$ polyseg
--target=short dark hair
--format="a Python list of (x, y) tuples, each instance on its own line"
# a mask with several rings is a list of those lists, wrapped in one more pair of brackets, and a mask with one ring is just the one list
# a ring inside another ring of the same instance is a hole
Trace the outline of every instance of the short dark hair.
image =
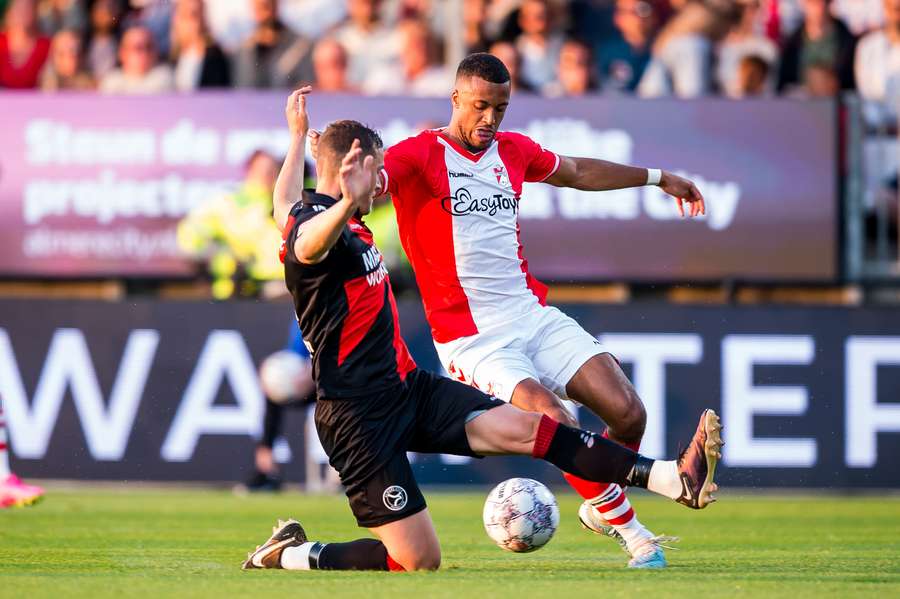
[(376, 151), (384, 147), (381, 137), (375, 130), (355, 120), (340, 120), (330, 123), (320, 137), (319, 144), (319, 156), (321, 157), (324, 151), (336, 165), (340, 163), (344, 156), (350, 149), (355, 139), (359, 140), (363, 155), (374, 155)]
[(492, 83), (502, 84), (510, 81), (510, 73), (502, 61), (491, 54), (482, 52), (469, 55), (461, 61), (458, 67), (456, 75), (456, 79), (475, 76)]

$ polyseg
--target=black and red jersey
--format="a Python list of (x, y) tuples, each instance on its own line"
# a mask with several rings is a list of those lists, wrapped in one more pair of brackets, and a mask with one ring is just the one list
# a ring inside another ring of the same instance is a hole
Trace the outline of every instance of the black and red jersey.
[(313, 265), (298, 262), (293, 250), (300, 225), (334, 204), (336, 199), (310, 191), (304, 191), (303, 200), (292, 208), (285, 229), (285, 240), (280, 254), (284, 263), (286, 284), (293, 297), (297, 318), (312, 359), (314, 377), (320, 398), (344, 398), (365, 395), (401, 383), (416, 366), (400, 334), (397, 307), (382, 256), (374, 244), (371, 232), (357, 216), (348, 222), (336, 243), (321, 262)]

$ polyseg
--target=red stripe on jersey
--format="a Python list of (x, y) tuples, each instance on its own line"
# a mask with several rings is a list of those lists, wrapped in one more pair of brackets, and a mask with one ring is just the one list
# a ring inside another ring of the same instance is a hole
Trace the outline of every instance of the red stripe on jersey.
[(371, 328), (384, 304), (386, 287), (383, 281), (374, 286), (370, 286), (365, 275), (345, 282), (344, 286), (348, 304), (348, 313), (344, 320), (340, 338), (337, 365), (341, 366), (350, 354), (359, 344)]
[(0, 443), (0, 451), (3, 451), (7, 449), (7, 444), (3, 443)]
[(393, 292), (388, 281), (388, 287), (387, 291), (393, 318), (393, 326), (394, 330), (393, 341), (393, 346), (395, 350), (398, 374), (402, 380), (405, 380), (407, 374), (416, 368), (416, 364), (411, 356), (405, 343), (401, 335), (399, 320), (399, 315)]
[(518, 247), (518, 258), (520, 262), (520, 267), (526, 278), (526, 286), (537, 297), (540, 304), (545, 307), (548, 291), (548, 287), (531, 275), (528, 269), (528, 262), (524, 255), (524, 249), (520, 239), (520, 227), (517, 219), (516, 226), (516, 235)]
[[(438, 141), (435, 132), (426, 132), (391, 148), (385, 155), (385, 167), (392, 181), (392, 192), (402, 244), (414, 271), (434, 340), (443, 343), (479, 333), (470, 309), (468, 298), (458, 278), (454, 245), (452, 215), (442, 208), (440, 199), (451, 196), (445, 157), (446, 148)], [(418, 164), (424, 163), (425, 167), (412, 172), (404, 165), (410, 158), (404, 154), (415, 155)]]
[(285, 263), (285, 258), (287, 254), (287, 238), (293, 228), (296, 218), (291, 214), (286, 222), (286, 223), (282, 233), (282, 240), (281, 245), (279, 251), (279, 258), (282, 263)]

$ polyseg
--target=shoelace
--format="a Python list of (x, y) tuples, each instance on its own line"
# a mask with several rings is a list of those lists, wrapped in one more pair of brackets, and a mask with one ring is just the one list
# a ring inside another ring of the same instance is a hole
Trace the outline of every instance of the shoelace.
[(679, 548), (671, 545), (671, 543), (676, 543), (680, 541), (680, 538), (675, 536), (657, 535), (648, 539), (636, 549), (633, 555), (635, 558), (640, 557), (649, 553), (657, 548), (662, 548), (670, 550), (679, 550)]

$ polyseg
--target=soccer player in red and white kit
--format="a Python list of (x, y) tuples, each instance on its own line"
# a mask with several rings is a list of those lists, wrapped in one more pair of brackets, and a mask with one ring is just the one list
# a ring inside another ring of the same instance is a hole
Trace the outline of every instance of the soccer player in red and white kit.
[[(520, 408), (541, 413), (573, 426), (578, 423), (560, 398), (572, 399), (601, 417), (608, 427), (606, 436), (637, 451), (645, 428), (646, 412), (637, 393), (614, 358), (573, 319), (546, 303), (546, 287), (530, 275), (519, 238), (518, 207), (524, 182), (541, 182), (595, 192), (654, 184), (675, 198), (682, 216), (687, 201), (690, 216), (705, 214), (704, 198), (692, 182), (665, 171), (621, 165), (597, 159), (562, 156), (541, 147), (525, 135), (499, 130), (510, 99), (510, 76), (500, 59), (480, 52), (464, 59), (458, 66), (449, 125), (405, 140), (386, 150), (381, 177), (382, 191), (390, 193), (396, 208), (401, 241), (414, 270), (439, 357), (450, 375)], [(662, 538), (654, 536), (639, 521), (619, 485), (588, 482), (567, 474), (566, 479), (585, 500), (578, 513), (583, 524), (595, 532), (615, 537), (631, 556), (630, 567), (665, 567)]]

